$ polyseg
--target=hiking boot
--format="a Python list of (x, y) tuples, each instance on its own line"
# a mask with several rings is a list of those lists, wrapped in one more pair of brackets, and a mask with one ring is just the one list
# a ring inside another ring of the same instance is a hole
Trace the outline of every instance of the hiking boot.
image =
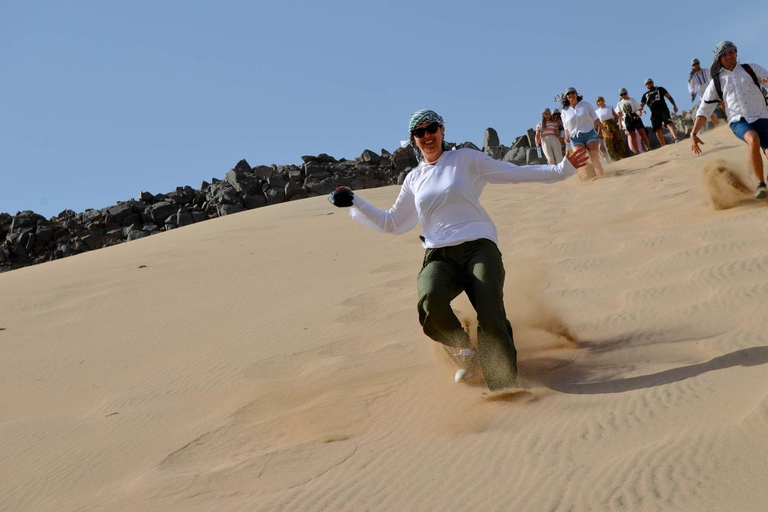
[(456, 383), (470, 380), (473, 376), (472, 369), (474, 365), (476, 351), (471, 348), (465, 348), (454, 354), (454, 357), (457, 363), (458, 368), (454, 378)]
[(765, 183), (761, 183), (757, 186), (755, 194), (756, 199), (765, 199), (768, 195), (768, 190)]

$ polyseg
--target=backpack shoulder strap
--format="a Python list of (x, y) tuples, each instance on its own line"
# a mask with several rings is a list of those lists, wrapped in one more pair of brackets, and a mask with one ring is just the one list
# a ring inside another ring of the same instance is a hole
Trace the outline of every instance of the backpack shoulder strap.
[(761, 86), (757, 77), (754, 71), (749, 64), (742, 64), (742, 66), (746, 72), (750, 75), (754, 82), (757, 87), (760, 88)]
[[(748, 73), (754, 82), (757, 87), (762, 90), (761, 86), (757, 77), (754, 71), (749, 64), (742, 64), (743, 69)], [(723, 97), (722, 92), (722, 87), (719, 78), (719, 73), (712, 77), (714, 84), (718, 96), (721, 101)], [(711, 101), (705, 103), (716, 103), (719, 101)]]
[(709, 101), (703, 101), (708, 104), (715, 103), (719, 103), (722, 99), (723, 95), (722, 94), (722, 88), (719, 77), (719, 73), (711, 77), (711, 79), (713, 82), (717, 96), (720, 99)]

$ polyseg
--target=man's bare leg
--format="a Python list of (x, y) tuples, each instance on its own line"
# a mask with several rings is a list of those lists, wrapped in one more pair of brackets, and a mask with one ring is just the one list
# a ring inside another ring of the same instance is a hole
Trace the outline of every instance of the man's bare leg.
[(666, 125), (673, 137), (676, 142), (678, 139), (676, 131), (673, 123), (669, 123)]
[[(762, 152), (760, 145), (760, 141), (758, 133), (754, 130), (749, 130), (744, 135), (744, 141), (748, 144), (750, 165), (758, 182), (764, 182)], [(768, 149), (765, 154), (768, 155)]]

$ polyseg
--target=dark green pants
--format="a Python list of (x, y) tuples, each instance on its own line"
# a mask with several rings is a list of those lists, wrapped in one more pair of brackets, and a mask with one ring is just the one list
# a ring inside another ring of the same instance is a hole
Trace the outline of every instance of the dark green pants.
[(464, 290), (477, 313), (479, 325), (477, 355), (486, 383), (491, 390), (514, 386), (516, 382), (517, 371), (516, 362), (517, 357), (511, 325), (507, 319), (503, 301), (503, 290), (505, 274), (500, 251), (492, 240), (481, 239), (454, 246), (427, 250), (422, 268), (418, 277), (418, 304), (419, 320), (426, 335), (434, 340), (451, 347), (466, 348), (470, 346), (469, 337), (451, 308), (450, 302)]

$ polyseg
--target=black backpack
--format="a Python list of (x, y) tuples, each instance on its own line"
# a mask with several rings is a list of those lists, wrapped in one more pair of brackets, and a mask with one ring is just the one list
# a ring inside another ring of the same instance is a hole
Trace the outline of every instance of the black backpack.
[[(750, 76), (753, 80), (755, 84), (760, 90), (764, 97), (768, 106), (768, 95), (761, 85), (754, 71), (749, 64), (743, 64), (741, 65), (744, 69)], [(720, 100), (712, 101), (707, 101), (704, 103), (718, 103), (723, 100), (722, 86), (719, 80), (719, 73), (712, 77), (717, 95)]]

